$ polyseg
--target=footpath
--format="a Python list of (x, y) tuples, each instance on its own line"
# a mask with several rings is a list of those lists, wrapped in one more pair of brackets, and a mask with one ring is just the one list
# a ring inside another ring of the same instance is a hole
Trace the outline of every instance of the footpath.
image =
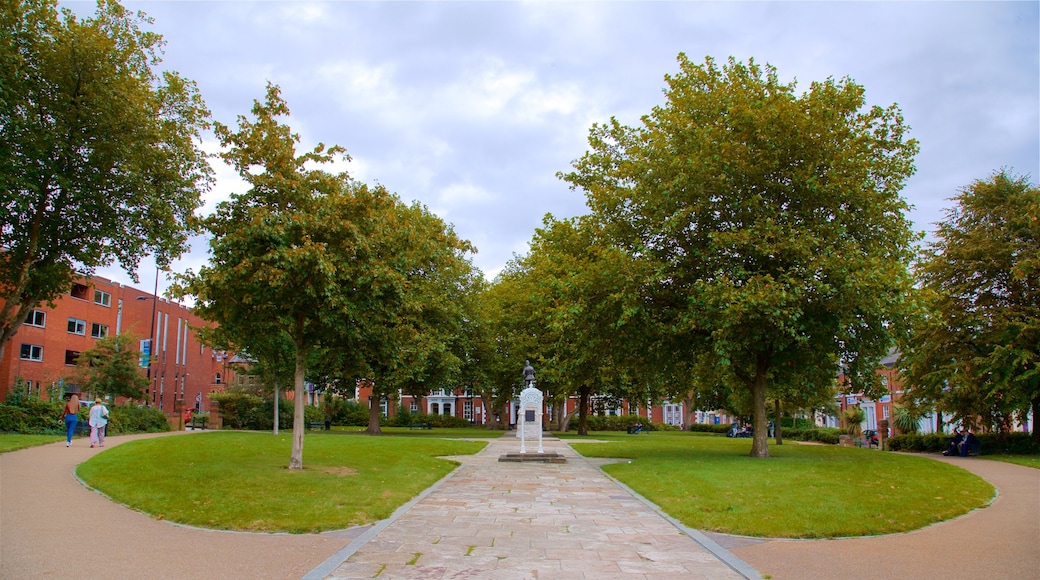
[[(998, 487), (998, 498), (988, 507), (916, 532), (871, 538), (807, 541), (754, 539), (702, 533), (686, 528), (598, 469), (601, 462), (582, 458), (558, 439), (545, 439), (544, 450), (566, 456), (567, 464), (499, 463), (498, 456), (519, 450), (513, 433), (493, 441), (478, 455), (453, 457), (461, 467), (384, 520), (371, 526), (321, 534), (300, 535), (221, 532), (175, 525), (127, 509), (84, 487), (74, 476), (74, 467), (104, 449), (90, 449), (86, 440), (78, 439), (67, 449), (63, 442), (0, 455), (0, 580), (69, 577), (88, 579), (193, 578), (220, 579), (460, 578), (523, 579), (757, 578), (762, 575), (776, 579), (853, 578), (1040, 578), (1040, 470), (973, 458), (941, 458), (978, 474)], [(107, 448), (132, 439), (158, 435), (109, 437)]]

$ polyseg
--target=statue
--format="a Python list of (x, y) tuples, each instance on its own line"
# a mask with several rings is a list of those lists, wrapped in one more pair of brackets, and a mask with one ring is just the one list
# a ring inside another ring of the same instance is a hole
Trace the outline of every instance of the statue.
[(526, 365), (523, 370), (523, 377), (525, 386), (529, 386), (535, 381), (534, 370), (531, 365), (529, 360), (525, 360)]

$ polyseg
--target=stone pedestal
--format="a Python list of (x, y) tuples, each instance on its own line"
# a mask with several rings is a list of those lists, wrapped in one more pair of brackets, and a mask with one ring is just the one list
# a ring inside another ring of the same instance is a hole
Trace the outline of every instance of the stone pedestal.
[(518, 409), (517, 428), (521, 441), (520, 454), (526, 453), (526, 439), (531, 438), (537, 438), (538, 445), (537, 452), (543, 454), (542, 437), (542, 406), (543, 396), (533, 380), (528, 383), (528, 387), (523, 390), (520, 395), (520, 404)]

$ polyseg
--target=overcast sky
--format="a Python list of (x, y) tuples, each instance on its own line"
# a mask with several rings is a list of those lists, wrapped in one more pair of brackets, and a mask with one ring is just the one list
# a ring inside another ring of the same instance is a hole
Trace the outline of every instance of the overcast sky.
[[(921, 148), (905, 196), (915, 207), (911, 216), (918, 230), (931, 231), (959, 189), (1005, 166), (1036, 181), (1040, 170), (1040, 3), (1034, 2), (333, 2), (276, 2), (132, 1), (124, 5), (147, 12), (167, 42), (163, 66), (196, 81), (215, 119), (230, 125), (263, 95), (266, 82), (278, 84), (293, 113), (288, 122), (302, 137), (301, 151), (321, 142), (345, 146), (354, 160), (345, 168), (358, 180), (381, 183), (407, 201), (419, 200), (479, 248), (474, 263), (490, 278), (515, 254), (522, 254), (546, 212), (561, 218), (585, 213), (584, 196), (555, 177), (585, 152), (589, 126), (612, 116), (631, 126), (663, 100), (664, 75), (677, 72), (676, 55), (683, 51), (696, 63), (711, 55), (721, 62), (730, 56), (774, 64), (783, 80), (798, 80), (800, 93), (813, 81), (848, 76), (865, 87), (869, 105), (898, 103)], [(207, 196), (203, 213), (244, 186), (227, 167), (217, 167), (218, 184)], [(206, 261), (206, 242), (198, 239), (176, 269), (195, 268)], [(151, 260), (142, 261), (140, 287), (149, 290), (154, 282)], [(93, 2), (63, 2), (82, 15), (93, 12)], [(112, 267), (97, 273), (129, 284), (129, 276)], [(217, 151), (211, 135), (204, 148)]]

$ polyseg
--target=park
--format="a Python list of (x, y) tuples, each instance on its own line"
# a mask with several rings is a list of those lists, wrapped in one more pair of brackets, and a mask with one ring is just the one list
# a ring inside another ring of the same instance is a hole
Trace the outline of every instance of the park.
[[(604, 91), (582, 88), (574, 68), (553, 56), (572, 87), (501, 100), (535, 81), (523, 72), (469, 68), (466, 90), (414, 89), (403, 109), (394, 66), (376, 71), (354, 63), (312, 69), (310, 53), (288, 67), (311, 71), (237, 82), (251, 91), (210, 109), (211, 86), (165, 68), (162, 23), (111, 0), (90, 11), (49, 0), (21, 0), (0, 6), (0, 186), (5, 208), (0, 222), (0, 577), (237, 578), (715, 578), (1036, 577), (1040, 561), (1040, 192), (1035, 181), (1040, 135), (1011, 131), (1035, 118), (1035, 88), (995, 85), (1029, 103), (1027, 116), (1003, 123), (971, 163), (945, 149), (951, 133), (910, 127), (960, 92), (900, 104), (924, 86), (915, 72), (894, 85), (853, 59), (832, 70), (757, 59), (741, 47), (690, 51), (684, 42), (640, 66), (658, 72), (658, 88), (630, 71)], [(317, 3), (306, 11), (311, 33), (327, 9), (362, 20), (358, 7)], [(426, 114), (438, 119), (418, 155), (401, 155)], [(593, 100), (637, 85), (657, 91), (655, 101)], [(341, 79), (334, 89), (300, 88), (298, 76)], [(1035, 5), (1004, 7), (1014, 21), (1036, 19)], [(363, 111), (352, 108), (363, 85), (380, 94)], [(499, 175), (494, 187), (472, 180), (476, 167)], [(478, 245), (499, 251), (499, 263), (479, 262)], [(497, 134), (461, 137), (473, 125), (494, 126)], [(551, 169), (531, 153), (554, 144)], [(486, 9), (429, 4), (430, 12)], [(924, 226), (915, 204), (923, 200), (933, 221)], [(394, 153), (377, 161), (372, 151), (389, 143)], [(522, 112), (504, 124), (492, 111)], [(521, 224), (508, 237), (501, 217)], [(958, 128), (963, 111), (939, 123)], [(114, 267), (131, 281), (104, 278)], [(960, 135), (962, 149), (984, 140)], [(358, 138), (371, 123), (379, 138)]]

